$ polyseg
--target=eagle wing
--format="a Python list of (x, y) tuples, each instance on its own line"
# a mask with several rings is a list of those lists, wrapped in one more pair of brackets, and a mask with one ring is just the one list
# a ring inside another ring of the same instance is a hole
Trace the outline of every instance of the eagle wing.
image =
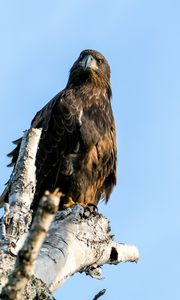
[[(31, 123), (31, 128), (42, 128), (42, 132), (36, 157), (36, 175), (37, 181), (35, 198), (39, 197), (46, 189), (52, 190), (56, 185), (58, 178), (59, 169), (67, 175), (72, 172), (72, 166), (64, 163), (63, 158), (69, 154), (77, 152), (79, 136), (79, 123), (78, 118), (79, 114), (80, 104), (74, 96), (72, 92), (68, 90), (64, 90), (58, 94), (45, 106), (36, 114)], [(14, 150), (8, 154), (8, 157), (12, 157), (11, 163), (7, 166), (14, 166), (17, 161), (22, 138), (21, 138), (13, 142), (17, 146)], [(10, 180), (0, 198), (0, 205), (2, 205), (6, 199), (10, 186)]]

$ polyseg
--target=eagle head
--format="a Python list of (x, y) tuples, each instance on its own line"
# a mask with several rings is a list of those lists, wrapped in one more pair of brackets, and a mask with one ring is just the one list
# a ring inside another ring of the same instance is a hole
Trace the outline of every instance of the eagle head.
[(70, 73), (68, 82), (67, 86), (76, 86), (80, 85), (84, 83), (91, 83), (98, 87), (103, 88), (108, 88), (109, 90), (110, 84), (110, 67), (107, 60), (105, 58), (101, 53), (95, 50), (93, 50), (88, 49), (82, 51), (70, 70)]

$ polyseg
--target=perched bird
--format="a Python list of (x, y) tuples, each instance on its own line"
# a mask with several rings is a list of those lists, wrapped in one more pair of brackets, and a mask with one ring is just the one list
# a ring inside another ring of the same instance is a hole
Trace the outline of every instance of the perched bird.
[[(32, 207), (36, 208), (41, 197), (46, 190), (52, 191), (59, 188), (64, 195), (60, 208), (61, 210), (70, 198), (75, 202), (80, 202), (86, 204), (93, 204), (97, 205), (100, 199), (104, 199), (107, 203), (116, 181), (116, 174), (117, 154), (115, 124), (111, 104), (110, 68), (107, 61), (103, 55), (97, 51), (93, 50), (84, 50), (75, 62), (70, 70), (69, 78), (66, 87), (41, 109), (35, 116), (31, 123), (31, 128), (42, 128), (42, 132), (36, 157), (36, 176), (37, 182), (35, 195)], [(16, 147), (8, 156), (12, 156), (12, 161), (9, 166), (14, 166), (17, 160), (21, 142), (21, 138), (15, 141)], [(7, 201), (9, 187), (8, 185), (1, 197), (0, 202)]]

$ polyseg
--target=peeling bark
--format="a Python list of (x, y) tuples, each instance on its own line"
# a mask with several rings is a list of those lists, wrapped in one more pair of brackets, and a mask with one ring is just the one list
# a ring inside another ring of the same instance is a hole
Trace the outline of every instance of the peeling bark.
[(53, 194), (48, 193), (41, 199), (40, 203), (28, 236), (23, 247), (18, 253), (14, 269), (8, 278), (7, 284), (3, 288), (1, 293), (0, 298), (10, 300), (21, 300), (23, 297), (25, 288), (32, 275), (33, 270), (35, 261), (38, 255), (43, 242), (55, 213), (57, 212), (59, 205), (60, 193), (57, 192)]
[(84, 272), (94, 278), (101, 279), (101, 266), (105, 264), (117, 264), (121, 262), (137, 262), (139, 255), (137, 248), (133, 245), (119, 244), (114, 241), (111, 234), (108, 220), (101, 214), (95, 211), (90, 211), (89, 208), (84, 208), (78, 205), (76, 205), (61, 212), (57, 212), (55, 219), (51, 225), (49, 232), (38, 256), (34, 274), (45, 282), (52, 291), (59, 287), (72, 275), (77, 272)]
[(32, 218), (32, 212), (30, 208), (34, 195), (36, 182), (35, 175), (35, 159), (38, 145), (41, 133), (41, 129), (32, 129), (24, 133), (21, 145), (18, 160), (16, 165), (12, 173), (9, 184), (9, 203), (5, 203), (5, 212), (4, 216), (0, 219), (0, 289), (7, 281), (8, 275), (12, 270), (15, 263), (16, 255), (23, 245), (28, 233)]

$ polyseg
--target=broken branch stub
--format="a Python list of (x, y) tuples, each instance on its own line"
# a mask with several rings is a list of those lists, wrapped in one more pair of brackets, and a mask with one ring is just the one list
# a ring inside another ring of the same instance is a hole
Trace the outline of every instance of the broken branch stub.
[(36, 263), (36, 267), (34, 272), (35, 276), (42, 279), (49, 287), (53, 291), (62, 285), (69, 277), (77, 272), (84, 272), (95, 278), (101, 278), (101, 266), (105, 264), (117, 264), (123, 262), (136, 262), (139, 257), (138, 249), (133, 245), (119, 244), (114, 241), (112, 236), (109, 231), (109, 222), (103, 215), (97, 212), (89, 212), (88, 218), (87, 215), (86, 208), (76, 205), (63, 211), (57, 213), (55, 218), (50, 227), (49, 232), (42, 247)]

